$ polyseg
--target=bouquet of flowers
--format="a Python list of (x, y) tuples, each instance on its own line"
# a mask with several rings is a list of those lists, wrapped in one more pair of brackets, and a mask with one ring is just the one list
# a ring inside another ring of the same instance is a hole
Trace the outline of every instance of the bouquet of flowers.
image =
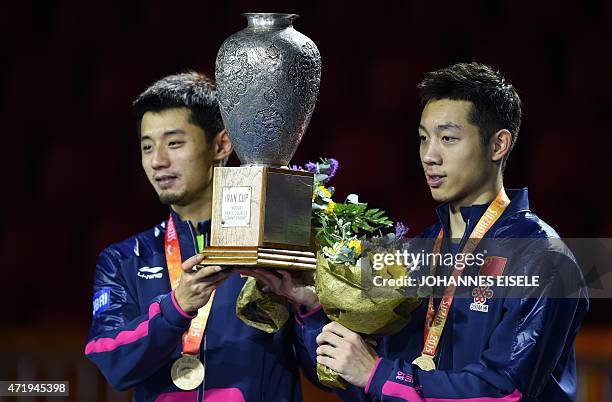
[[(309, 163), (302, 168), (315, 173), (315, 185), (313, 195), (313, 218), (312, 223), (317, 252), (317, 264), (315, 286), (320, 303), (329, 318), (360, 334), (373, 337), (391, 335), (400, 331), (409, 321), (411, 312), (420, 304), (419, 289), (394, 286), (375, 286), (374, 277), (391, 278), (409, 277), (409, 267), (397, 264), (384, 265), (375, 269), (373, 263), (374, 255), (380, 253), (394, 253), (408, 247), (408, 228), (402, 223), (393, 224), (384, 211), (376, 208), (369, 208), (368, 204), (360, 202), (358, 195), (350, 194), (344, 203), (333, 202), (334, 188), (326, 185), (338, 170), (338, 162), (334, 159), (322, 159), (317, 163)], [(345, 388), (346, 382), (334, 371), (322, 365), (317, 365), (317, 376), (324, 385)]]
[[(385, 211), (375, 208), (369, 208), (367, 203), (360, 202), (358, 195), (350, 194), (342, 204), (333, 200), (335, 189), (328, 185), (338, 170), (338, 160), (322, 158), (319, 162), (310, 162), (303, 166), (290, 166), (295, 170), (314, 172), (314, 182), (312, 200), (312, 228), (315, 248), (317, 252), (317, 266), (315, 276), (315, 290), (326, 315), (351, 330), (366, 336), (375, 337), (389, 335), (399, 332), (409, 321), (411, 312), (422, 302), (418, 289), (395, 286), (375, 286), (375, 276), (384, 279), (395, 279), (410, 276), (409, 268), (400, 264), (385, 264), (381, 267), (374, 267), (374, 255), (382, 253), (394, 253), (408, 247), (407, 227), (401, 223), (394, 224), (386, 215)], [(279, 296), (263, 292), (258, 282), (249, 277), (237, 300), (237, 315), (246, 324), (270, 333), (278, 331), (289, 318), (286, 302)], [(319, 380), (325, 385), (345, 388), (346, 382), (332, 370), (318, 363), (317, 372)]]

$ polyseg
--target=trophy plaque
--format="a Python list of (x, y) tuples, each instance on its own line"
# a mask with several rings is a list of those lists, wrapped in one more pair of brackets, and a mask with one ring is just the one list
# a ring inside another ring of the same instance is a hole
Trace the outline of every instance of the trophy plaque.
[(287, 167), (301, 140), (309, 123), (318, 95), (321, 71), (321, 60), (316, 44), (291, 26), (296, 14), (249, 13), (243, 15), (247, 18), (248, 26), (225, 40), (217, 55), (215, 74), (222, 118), (241, 163), (241, 167), (216, 167), (214, 171), (212, 218), (210, 245), (202, 253), (205, 257), (201, 265), (222, 265), (253, 266), (300, 270), (315, 270), (316, 262), (311, 243), (311, 206), (313, 190), (313, 173), (292, 170)]

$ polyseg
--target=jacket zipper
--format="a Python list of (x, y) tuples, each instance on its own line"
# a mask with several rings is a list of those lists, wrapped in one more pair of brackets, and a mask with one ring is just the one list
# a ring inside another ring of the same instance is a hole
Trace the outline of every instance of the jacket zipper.
[[(470, 227), (470, 216), (466, 223), (466, 229), (464, 232), (463, 236), (459, 245), (458, 252), (461, 252), (467, 240), (468, 236), (468, 231)], [(441, 341), (444, 340), (445, 342), (441, 343), (439, 352), (437, 358), (436, 366), (439, 367), (440, 362), (442, 354), (445, 349), (445, 345), (448, 335), (444, 339), (444, 334), (448, 334), (447, 330), (443, 335)], [(450, 314), (454, 316), (454, 310), (451, 309)], [(451, 243), (452, 239), (450, 236), (446, 236)], [(451, 319), (451, 321), (454, 325), (454, 319)], [(451, 250), (452, 252), (452, 246), (450, 246)], [(451, 273), (452, 276), (452, 270)], [(452, 356), (451, 359), (452, 361)]]
[(461, 252), (463, 250), (463, 246), (464, 247), (468, 237), (469, 237), (468, 232), (469, 227), (470, 229), (470, 217), (468, 217), (468, 219), (466, 223), (466, 229), (464, 233), (458, 250)]

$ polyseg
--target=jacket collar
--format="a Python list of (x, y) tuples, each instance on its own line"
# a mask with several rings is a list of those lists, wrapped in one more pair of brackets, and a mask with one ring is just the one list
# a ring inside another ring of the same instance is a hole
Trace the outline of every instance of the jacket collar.
[[(211, 224), (210, 219), (201, 221), (196, 224), (197, 232), (190, 221), (185, 221), (171, 208), (169, 208), (170, 214), (173, 218), (179, 238), (179, 244), (182, 252), (181, 256), (183, 260), (193, 255), (195, 255), (198, 249), (196, 237), (196, 233), (201, 233), (205, 234), (207, 239), (209, 236)], [(209, 245), (207, 241), (205, 245)]]
[[(528, 190), (526, 187), (519, 189), (505, 189), (506, 192), (511, 202), (503, 214), (501, 218), (497, 221), (493, 227), (497, 226), (503, 220), (519, 212), (529, 211)], [(467, 207), (461, 207), (460, 210), (462, 217), (466, 223), (466, 228), (465, 233), (470, 234), (480, 218), (484, 213), (492, 201), (485, 204), (477, 204)], [(445, 237), (450, 237), (449, 203), (444, 203), (437, 207), (436, 210), (440, 224), (443, 228)]]

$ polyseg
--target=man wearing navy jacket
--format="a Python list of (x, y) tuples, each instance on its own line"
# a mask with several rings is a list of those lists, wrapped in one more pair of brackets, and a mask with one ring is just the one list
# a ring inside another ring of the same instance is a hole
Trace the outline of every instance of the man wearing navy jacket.
[[(93, 290), (93, 318), (85, 349), (86, 356), (94, 362), (114, 388), (123, 390), (135, 387), (134, 401), (271, 401), (301, 401), (298, 361), (308, 377), (313, 378), (314, 362), (302, 344), (300, 325), (292, 318), (277, 333), (268, 334), (244, 324), (236, 315), (236, 299), (246, 279), (214, 266), (193, 270), (201, 259), (195, 254), (207, 245), (210, 226), (213, 168), (220, 165), (232, 151), (232, 145), (222, 123), (213, 82), (201, 74), (191, 72), (167, 77), (157, 82), (140, 95), (134, 103), (141, 146), (142, 165), (161, 202), (170, 207), (170, 217), (151, 229), (108, 247), (101, 253), (97, 262)], [(316, 295), (302, 293), (289, 300), (306, 308), (315, 307)]]
[[(521, 120), (521, 101), (513, 86), (489, 66), (476, 63), (461, 63), (428, 74), (419, 86), (424, 106), (418, 131), (420, 139), (420, 156), (426, 179), (433, 198), (441, 204), (437, 209), (439, 220), (421, 236), (428, 240), (429, 250), (454, 253), (483, 251), (478, 245), (472, 250), (467, 238), (481, 239), (494, 247), (482, 265), (462, 272), (455, 267), (439, 267), (435, 274), (445, 276), (478, 275), (539, 277), (539, 287), (503, 289), (499, 286), (477, 288), (467, 296), (444, 289), (443, 297), (433, 297), (412, 313), (412, 320), (401, 333), (383, 338), (375, 351), (359, 335), (336, 323), (330, 323), (319, 310), (304, 319), (306, 344), (319, 362), (336, 371), (350, 383), (347, 400), (416, 401), (540, 401), (563, 402), (576, 400), (576, 370), (573, 344), (581, 322), (589, 308), (586, 290), (580, 270), (573, 256), (554, 230), (530, 211), (526, 189), (506, 191), (503, 184), (503, 172), (509, 154), (516, 142)], [(519, 239), (515, 244), (508, 239)]]

